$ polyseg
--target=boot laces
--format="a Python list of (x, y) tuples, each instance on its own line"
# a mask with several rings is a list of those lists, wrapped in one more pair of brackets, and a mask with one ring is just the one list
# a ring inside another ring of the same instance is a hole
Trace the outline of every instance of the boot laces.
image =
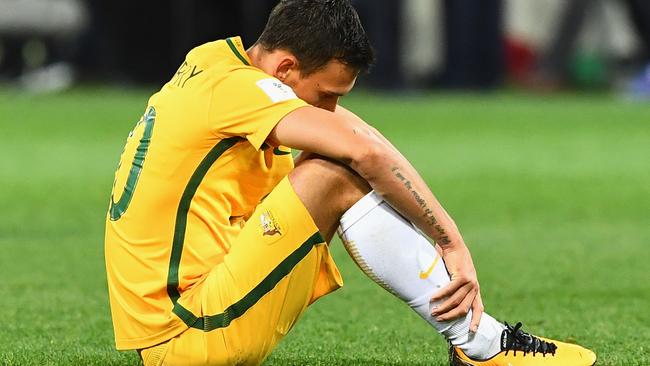
[(514, 327), (505, 322), (506, 327), (503, 331), (502, 336), (502, 350), (506, 350), (506, 356), (511, 349), (516, 357), (517, 351), (524, 351), (524, 357), (527, 353), (532, 353), (534, 357), (537, 353), (541, 353), (545, 357), (547, 353), (555, 355), (557, 347), (554, 343), (542, 340), (521, 330), (522, 323), (518, 322)]

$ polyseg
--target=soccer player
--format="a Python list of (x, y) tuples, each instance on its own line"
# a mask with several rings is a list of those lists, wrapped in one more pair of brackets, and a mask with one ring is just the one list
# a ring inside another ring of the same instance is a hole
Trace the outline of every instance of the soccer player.
[[(338, 99), (351, 90), (359, 73), (368, 69), (374, 57), (357, 15), (348, 0), (282, 0), (273, 11), (262, 35), (248, 51), (237, 36), (193, 48), (171, 80), (151, 97), (144, 114), (129, 137), (117, 171), (106, 224), (105, 253), (111, 307), (117, 349), (137, 349), (146, 365), (244, 365), (261, 363), (311, 303), (343, 285), (327, 245), (337, 230), (351, 256), (370, 278), (404, 301), (450, 343), (451, 360), (454, 365), (503, 365), (578, 366), (594, 364), (596, 355), (581, 347), (529, 335), (517, 326), (503, 325), (483, 311), (476, 273), (470, 255), (456, 226), (413, 167), (380, 133), (338, 104)], [(294, 164), (289, 148), (304, 151)]]

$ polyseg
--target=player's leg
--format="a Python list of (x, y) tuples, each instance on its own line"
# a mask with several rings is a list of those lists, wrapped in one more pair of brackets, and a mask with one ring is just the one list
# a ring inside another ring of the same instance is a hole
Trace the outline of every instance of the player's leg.
[[(360, 178), (336, 163), (320, 159), (312, 159), (298, 166), (290, 176), (293, 187), (321, 230), (329, 235), (340, 220), (341, 226), (340, 234), (350, 254), (364, 272), (376, 282), (404, 301), (453, 345), (454, 359), (466, 362), (473, 359), (485, 360), (493, 359), (487, 363), (466, 363), (474, 365), (506, 365), (510, 363), (525, 365), (592, 365), (595, 361), (595, 355), (586, 349), (557, 342), (550, 343), (525, 334), (518, 328), (507, 328), (487, 314), (483, 314), (479, 328), (475, 334), (469, 332), (471, 312), (464, 317), (451, 321), (441, 322), (431, 316), (433, 305), (429, 301), (433, 293), (450, 282), (446, 268), (433, 246), (422, 234), (378, 196), (372, 192), (359, 200), (359, 195), (368, 188)], [(523, 364), (520, 358), (525, 356), (524, 352), (504, 354), (507, 349), (530, 351), (538, 357), (528, 355)]]
[(473, 357), (486, 359), (500, 352), (500, 336), (505, 327), (487, 314), (483, 314), (478, 331), (473, 335), (469, 332), (471, 313), (452, 321), (439, 321), (431, 315), (434, 305), (429, 302), (434, 293), (451, 282), (441, 257), (432, 244), (409, 222), (396, 212), (376, 194), (371, 193), (355, 204), (341, 219), (340, 235), (350, 255), (365, 273), (383, 287), (403, 300), (418, 314), (454, 345), (458, 346)]
[[(296, 193), (312, 216), (322, 233), (333, 235), (334, 229), (341, 224), (345, 233), (342, 237), (350, 254), (369, 277), (406, 302), (448, 340), (475, 357), (487, 358), (499, 352), (499, 338), (504, 326), (488, 315), (484, 316), (476, 336), (470, 338), (469, 329), (471, 315), (452, 321), (440, 322), (431, 316), (430, 298), (434, 292), (450, 282), (446, 269), (432, 245), (410, 224), (386, 204), (379, 206), (380, 199), (373, 193), (365, 195), (370, 189), (364, 180), (340, 164), (319, 158), (305, 160), (289, 176)], [(425, 278), (418, 277), (420, 273), (427, 273)]]
[(507, 328), (487, 314), (483, 314), (478, 331), (470, 335), (469, 328), (471, 314), (449, 322), (440, 322), (430, 315), (434, 306), (429, 300), (436, 291), (450, 282), (444, 263), (434, 248), (424, 236), (380, 197), (372, 192), (359, 201), (343, 215), (339, 232), (349, 253), (364, 272), (376, 282), (407, 303), (411, 308), (436, 329), (453, 345), (451, 349), (453, 365), (472, 365), (497, 366), (504, 365), (541, 366), (562, 365), (585, 366), (595, 363), (595, 354), (581, 347), (531, 336), (520, 330), (521, 324)]
[(310, 214), (325, 239), (329, 242), (336, 232), (340, 217), (351, 207), (372, 190), (365, 180), (348, 168), (340, 164), (324, 158), (312, 156), (301, 162), (289, 175), (290, 182), (295, 192)]

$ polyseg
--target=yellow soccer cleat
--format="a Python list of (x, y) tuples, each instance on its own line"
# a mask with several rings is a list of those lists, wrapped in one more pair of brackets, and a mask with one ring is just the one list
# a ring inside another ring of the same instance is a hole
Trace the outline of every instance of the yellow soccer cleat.
[(460, 348), (450, 346), (450, 366), (593, 366), (597, 360), (594, 352), (580, 346), (542, 338), (530, 335), (521, 330), (521, 322), (513, 327), (505, 323), (506, 327), (501, 336), (501, 352), (487, 360), (474, 360), (465, 355)]

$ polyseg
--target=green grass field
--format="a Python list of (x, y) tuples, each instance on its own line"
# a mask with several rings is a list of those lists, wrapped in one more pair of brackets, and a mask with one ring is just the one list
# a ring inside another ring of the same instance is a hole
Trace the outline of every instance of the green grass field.
[[(587, 345), (599, 354), (599, 365), (650, 365), (650, 254), (650, 104), (630, 104), (604, 96), (576, 96), (567, 94), (544, 98), (506, 94), (484, 95), (375, 96), (360, 94), (343, 102), (375, 125), (411, 159), (458, 224), (475, 258), (487, 310), (498, 319), (523, 322), (531, 332)], [(29, 96), (10, 89), (0, 89), (0, 252), (0, 365), (135, 365), (139, 362), (135, 352), (121, 353), (114, 350), (103, 262), (103, 227), (114, 171), (127, 134), (144, 110), (148, 90), (80, 89), (54, 96)], [(347, 286), (313, 305), (265, 365), (446, 365), (446, 344), (406, 307), (363, 276), (337, 241), (332, 247)]]

